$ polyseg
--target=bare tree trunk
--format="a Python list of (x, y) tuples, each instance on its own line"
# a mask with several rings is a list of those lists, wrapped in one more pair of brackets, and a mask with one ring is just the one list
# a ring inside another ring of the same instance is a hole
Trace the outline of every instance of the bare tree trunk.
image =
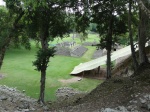
[(129, 6), (128, 19), (129, 35), (130, 43), (131, 47), (132, 57), (134, 69), (135, 72), (137, 70), (138, 66), (137, 58), (136, 58), (134, 45), (133, 41), (132, 32), (131, 17), (132, 1), (133, 0), (129, 0)]
[(107, 52), (107, 79), (111, 78), (111, 56), (112, 42), (112, 32), (113, 18), (113, 9), (111, 9), (110, 14), (109, 28), (108, 32), (107, 41), (107, 48), (106, 46)]
[(6, 47), (5, 47), (1, 49), (0, 54), (0, 69), (1, 69), (3, 62), (4, 56), (6, 51)]
[(111, 78), (111, 51), (109, 50), (107, 50), (107, 79)]
[[(43, 105), (45, 103), (44, 99), (45, 93), (44, 95), (45, 91), (45, 87), (46, 73), (47, 65), (46, 58), (47, 57), (43, 58), (41, 65), (42, 63), (41, 76), (40, 85), (41, 83), (40, 88), (40, 94), (38, 102), (42, 103)], [(41, 38), (40, 36), (41, 42), (42, 51), (43, 50), (45, 51), (48, 50), (48, 43), (47, 39), (48, 35), (48, 29), (48, 28), (44, 30), (46, 31), (41, 32)]]
[(40, 94), (38, 102), (42, 103), (43, 104), (44, 104), (44, 100), (45, 92), (45, 86), (46, 74), (46, 70), (41, 70), (41, 77), (40, 84), (41, 82), (40, 89)]
[(148, 24), (147, 21), (148, 23), (148, 18), (145, 13), (140, 10), (142, 9), (139, 9), (139, 17), (140, 21), (139, 28), (139, 34), (138, 38), (139, 48), (139, 58), (140, 64), (143, 63), (147, 63), (148, 62), (148, 58), (147, 58), (145, 50), (146, 36), (146, 28)]

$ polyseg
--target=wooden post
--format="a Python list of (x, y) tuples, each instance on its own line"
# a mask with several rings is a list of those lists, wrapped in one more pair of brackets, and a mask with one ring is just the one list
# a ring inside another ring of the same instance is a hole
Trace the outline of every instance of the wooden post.
[(82, 78), (83, 78), (85, 70), (84, 72), (83, 70), (83, 73)]
[(100, 74), (100, 65), (98, 68), (98, 74)]

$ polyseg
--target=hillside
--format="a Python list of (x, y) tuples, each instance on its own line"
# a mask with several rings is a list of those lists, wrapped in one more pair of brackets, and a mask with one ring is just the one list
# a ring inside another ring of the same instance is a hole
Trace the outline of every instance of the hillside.
[(117, 76), (111, 79), (106, 81), (100, 85), (90, 93), (84, 97), (82, 98), (78, 98), (78, 100), (74, 101), (75, 102), (69, 105), (71, 106), (67, 106), (51, 110), (52, 111), (71, 112), (126, 112), (130, 111), (142, 112), (149, 112), (150, 110), (150, 64), (148, 64), (146, 65), (140, 66), (137, 72), (132, 75), (132, 77), (117, 77)]

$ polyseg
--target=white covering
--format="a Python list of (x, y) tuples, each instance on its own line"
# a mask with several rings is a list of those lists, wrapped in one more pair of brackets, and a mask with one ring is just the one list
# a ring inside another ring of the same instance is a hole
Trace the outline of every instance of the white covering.
[[(99, 58), (83, 63), (80, 63), (79, 65), (74, 68), (74, 70), (69, 74), (77, 74), (82, 72), (85, 71), (91, 70), (96, 68), (102, 65), (106, 64), (107, 56), (106, 55)], [(111, 56), (111, 61), (113, 61), (117, 59), (118, 58), (122, 57), (123, 56), (130, 55), (131, 54), (131, 50), (130, 46), (126, 46), (128, 47), (125, 47), (112, 53)]]

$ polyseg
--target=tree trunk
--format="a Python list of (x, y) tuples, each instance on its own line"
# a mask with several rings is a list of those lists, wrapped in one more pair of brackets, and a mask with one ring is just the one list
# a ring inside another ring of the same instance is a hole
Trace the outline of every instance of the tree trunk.
[(107, 50), (107, 79), (111, 78), (111, 50)]
[(137, 70), (138, 66), (137, 58), (136, 58), (134, 45), (133, 40), (132, 34), (132, 30), (131, 17), (132, 1), (133, 0), (129, 0), (129, 6), (128, 19), (129, 35), (130, 43), (131, 47), (132, 57), (134, 69), (135, 72)]
[(110, 17), (109, 26), (107, 38), (107, 44), (106, 42), (107, 46), (106, 45), (107, 52), (107, 79), (111, 78), (111, 56), (112, 42), (112, 33), (113, 19), (113, 9), (111, 9), (110, 13)]
[[(40, 85), (41, 83), (40, 88), (40, 94), (38, 102), (42, 104), (46, 103), (44, 102), (44, 98), (45, 94), (44, 96), (45, 91), (45, 87), (46, 73), (47, 65), (46, 58), (47, 57), (43, 58), (42, 63), (41, 76)], [(40, 38), (41, 40), (41, 44), (42, 50), (46, 51), (48, 48), (48, 43), (47, 39), (48, 35), (48, 28), (45, 28), (45, 31), (42, 31), (41, 34)]]
[(145, 1), (143, 0), (136, 0), (136, 1), (138, 4), (140, 9), (146, 14), (149, 19), (150, 17), (150, 10), (145, 6), (143, 2)]
[(41, 77), (40, 84), (41, 82), (40, 89), (40, 94), (38, 102), (42, 103), (43, 104), (44, 104), (44, 100), (45, 92), (45, 86), (46, 74), (46, 70), (41, 70)]
[(5, 47), (1, 49), (0, 54), (0, 69), (1, 69), (3, 62), (4, 56), (6, 51), (6, 47)]
[(147, 63), (148, 62), (148, 58), (147, 58), (145, 50), (146, 36), (146, 28), (148, 24), (148, 18), (144, 12), (140, 9), (139, 10), (139, 18), (140, 22), (139, 27), (139, 34), (138, 38), (139, 48), (139, 58), (140, 64), (143, 63)]

